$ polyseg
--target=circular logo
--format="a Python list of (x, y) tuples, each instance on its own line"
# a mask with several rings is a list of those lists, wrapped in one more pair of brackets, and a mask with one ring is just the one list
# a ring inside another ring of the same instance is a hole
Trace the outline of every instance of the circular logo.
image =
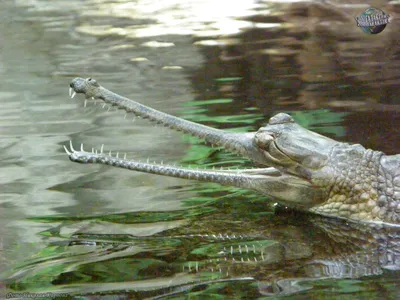
[(365, 33), (373, 34), (377, 34), (383, 31), (388, 23), (389, 23), (389, 20), (390, 16), (381, 10), (379, 9), (373, 8), (371, 7), (364, 11), (360, 16), (356, 18), (357, 24), (357, 26), (361, 28)]

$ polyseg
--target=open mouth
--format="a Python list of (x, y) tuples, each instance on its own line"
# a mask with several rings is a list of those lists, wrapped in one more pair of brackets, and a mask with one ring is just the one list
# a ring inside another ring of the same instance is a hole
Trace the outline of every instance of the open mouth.
[[(74, 148), (72, 141), (71, 140), (68, 147), (64, 145), (64, 149), (72, 161), (82, 163), (100, 163), (125, 168), (132, 168), (137, 170), (152, 173), (156, 173), (151, 169), (160, 168), (165, 168), (163, 169), (173, 168), (177, 170), (174, 174), (179, 173), (178, 169), (187, 171), (192, 169), (183, 167), (178, 168), (175, 166), (164, 164), (163, 162), (159, 163), (150, 163), (149, 158), (145, 162), (133, 161), (127, 159), (127, 153), (120, 155), (120, 152), (104, 151), (104, 144), (98, 149), (92, 148), (88, 151), (85, 151), (83, 144), (80, 144), (79, 150)], [(203, 169), (200, 171), (210, 172), (221, 175), (232, 174), (238, 175), (245, 174), (249, 176), (280, 176), (281, 172), (273, 168), (234, 169), (222, 168), (222, 167), (218, 169), (213, 168), (211, 169)], [(69, 96), (72, 100), (78, 93), (83, 93), (87, 96), (86, 90), (81, 91), (81, 87), (78, 88), (74, 85), (75, 79), (69, 87)], [(103, 98), (101, 99), (104, 103), (103, 108), (108, 104), (112, 106), (118, 106), (117, 103), (108, 103)], [(193, 179), (201, 180), (198, 175), (193, 175)], [(87, 106), (88, 97), (85, 97), (84, 107)], [(89, 97), (93, 100), (96, 101), (94, 97)], [(192, 177), (189, 173), (188, 180)], [(143, 167), (139, 169), (140, 164)], [(200, 170), (196, 169), (194, 170), (198, 171)]]
[[(68, 147), (64, 146), (65, 151), (68, 155), (71, 161), (85, 164), (92, 163), (102, 164), (125, 169), (154, 174), (192, 180), (218, 183), (223, 185), (234, 186), (257, 191), (275, 198), (298, 202), (300, 198), (314, 199), (319, 196), (310, 195), (310, 190), (313, 195), (320, 192), (315, 189), (310, 189), (311, 185), (309, 181), (297, 176), (295, 172), (291, 172), (294, 163), (282, 150), (277, 144), (273, 135), (269, 134), (259, 134), (259, 132), (239, 133), (231, 133), (186, 120), (161, 112), (128, 98), (123, 97), (104, 88), (92, 79), (75, 78), (71, 84), (69, 94), (71, 98), (80, 93), (86, 95), (85, 106), (87, 99), (99, 99), (104, 103), (103, 107), (109, 105), (157, 123), (178, 131), (186, 133), (204, 140), (207, 144), (216, 146), (248, 158), (257, 164), (271, 167), (248, 169), (197, 169), (167, 165), (163, 163), (152, 163), (128, 159), (126, 154), (106, 152), (103, 145), (97, 150), (92, 148), (91, 151), (85, 151), (82, 144), (79, 149), (75, 149), (71, 140)], [(310, 205), (305, 202), (300, 206)]]
[[(83, 107), (86, 107), (88, 98), (96, 101), (93, 95), (97, 94), (99, 99), (104, 103), (102, 107), (113, 106), (124, 110), (128, 113), (132, 113), (139, 117), (143, 117), (168, 126), (166, 122), (183, 122), (183, 126), (169, 126), (173, 129), (186, 132), (194, 136), (204, 138), (206, 143), (213, 145), (219, 146), (234, 153), (241, 154), (248, 157), (252, 160), (266, 166), (272, 166), (265, 168), (241, 169), (228, 169), (220, 168), (219, 170), (211, 169), (202, 169), (202, 171), (214, 172), (214, 174), (231, 174), (251, 176), (273, 176), (275, 177), (283, 175), (281, 167), (293, 166), (294, 162), (279, 146), (276, 140), (277, 136), (274, 132), (266, 131), (260, 131), (253, 133), (233, 134), (199, 124), (188, 121), (163, 113), (113, 93), (103, 88), (93, 78), (75, 78), (71, 83), (69, 89), (69, 94), (70, 98), (74, 98), (78, 92), (86, 95)], [(144, 172), (155, 173), (152, 168), (176, 168), (175, 174), (179, 173), (178, 168), (174, 166), (161, 163), (150, 163), (148, 158), (146, 162), (139, 162), (128, 160), (125, 152), (123, 155), (116, 151), (114, 157), (112, 151), (104, 152), (104, 143), (99, 150), (93, 148), (88, 152), (84, 150), (83, 144), (81, 144), (79, 150), (75, 149), (70, 141), (69, 147), (63, 146), (72, 161), (82, 163), (98, 163), (111, 165), (124, 168), (129, 168)], [(196, 134), (197, 127), (204, 131), (203, 134)], [(179, 169), (187, 171), (191, 169), (182, 167)], [(143, 164), (143, 168), (139, 168), (139, 164)], [(184, 126), (186, 126), (190, 129), (185, 130)], [(279, 170), (275, 168), (279, 166)], [(220, 138), (222, 142), (217, 139)], [(211, 141), (207, 140), (208, 137)]]

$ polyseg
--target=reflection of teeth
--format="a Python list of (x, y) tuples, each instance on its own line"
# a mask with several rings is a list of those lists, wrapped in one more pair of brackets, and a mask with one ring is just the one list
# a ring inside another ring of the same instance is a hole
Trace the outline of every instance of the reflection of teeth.
[(74, 98), (76, 94), (76, 92), (74, 91), (71, 96), (71, 98)]
[(72, 92), (72, 88), (70, 86), (69, 91), (69, 95), (71, 98)]

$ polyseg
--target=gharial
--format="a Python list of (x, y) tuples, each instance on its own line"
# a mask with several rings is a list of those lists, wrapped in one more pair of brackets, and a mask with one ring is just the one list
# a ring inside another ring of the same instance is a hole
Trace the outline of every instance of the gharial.
[(71, 161), (82, 163), (98, 163), (143, 172), (188, 179), (212, 182), (253, 190), (274, 198), (279, 202), (292, 208), (328, 216), (368, 222), (381, 222), (395, 224), (400, 224), (400, 155), (385, 155), (384, 153), (367, 149), (357, 143), (353, 145), (336, 141), (308, 130), (295, 123), (294, 119), (286, 113), (280, 113), (270, 118), (268, 124), (256, 132), (242, 133), (231, 133), (182, 119), (156, 110), (107, 90), (91, 78), (74, 78), (70, 85), (70, 96), (74, 97), (76, 93), (83, 93), (88, 98), (96, 98), (131, 113), (203, 139), (209, 144), (219, 146), (248, 158), (265, 168), (234, 170), (197, 170), (166, 165), (145, 163), (107, 155), (103, 150), (88, 152), (74, 149), (70, 142), (70, 149), (64, 147)]

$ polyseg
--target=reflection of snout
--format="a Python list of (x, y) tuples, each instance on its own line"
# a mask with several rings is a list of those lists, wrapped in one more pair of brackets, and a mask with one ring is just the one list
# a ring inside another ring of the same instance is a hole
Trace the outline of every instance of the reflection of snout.
[(267, 149), (268, 148), (270, 143), (274, 140), (274, 134), (270, 132), (265, 131), (263, 132), (257, 132), (254, 139), (257, 146), (263, 149)]

